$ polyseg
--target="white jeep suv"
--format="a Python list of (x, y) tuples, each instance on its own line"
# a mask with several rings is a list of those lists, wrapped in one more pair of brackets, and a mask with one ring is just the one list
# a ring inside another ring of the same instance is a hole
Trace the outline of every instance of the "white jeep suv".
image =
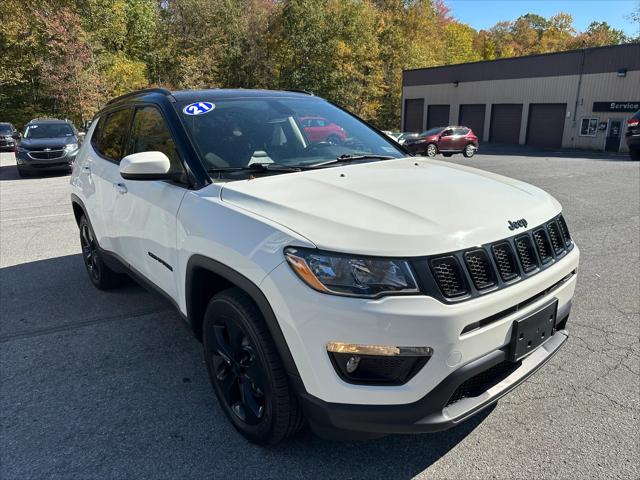
[(547, 362), (567, 340), (566, 326), (575, 287), (579, 253), (570, 236), (558, 202), (544, 191), (522, 182), (467, 167), (409, 155), (397, 143), (349, 113), (324, 100), (305, 93), (244, 90), (169, 91), (154, 88), (118, 97), (97, 114), (73, 167), (71, 200), (79, 228), (84, 261), (91, 281), (99, 289), (117, 287), (125, 273), (167, 297), (202, 342), (210, 377), (221, 408), (236, 428), (252, 442), (274, 444), (308, 423), (316, 433), (341, 438), (367, 438), (392, 433), (430, 432), (455, 426), (509, 392)]

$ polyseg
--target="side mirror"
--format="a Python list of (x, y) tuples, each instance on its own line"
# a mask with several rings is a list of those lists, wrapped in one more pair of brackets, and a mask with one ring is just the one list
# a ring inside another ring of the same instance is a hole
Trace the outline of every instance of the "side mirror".
[(119, 170), (121, 177), (128, 180), (163, 180), (172, 178), (172, 174), (169, 173), (170, 167), (170, 161), (164, 153), (157, 151), (150, 151), (132, 154), (125, 157), (121, 160)]

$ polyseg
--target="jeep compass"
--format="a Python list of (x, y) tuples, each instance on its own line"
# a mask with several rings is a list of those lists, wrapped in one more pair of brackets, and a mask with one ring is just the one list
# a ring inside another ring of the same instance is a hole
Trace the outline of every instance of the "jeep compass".
[[(71, 198), (88, 278), (99, 289), (116, 288), (125, 273), (168, 298), (203, 345), (205, 363), (220, 408), (238, 431), (253, 443), (275, 444), (308, 424), (317, 434), (339, 438), (369, 438), (392, 433), (430, 432), (453, 427), (500, 399), (542, 367), (565, 343), (579, 256), (558, 201), (537, 187), (492, 173), (409, 154), (393, 140), (345, 110), (313, 95), (283, 91), (245, 90), (174, 91), (151, 89), (126, 94), (109, 102), (94, 118), (73, 168)], [(309, 131), (308, 119), (320, 119), (344, 133), (337, 142)]]

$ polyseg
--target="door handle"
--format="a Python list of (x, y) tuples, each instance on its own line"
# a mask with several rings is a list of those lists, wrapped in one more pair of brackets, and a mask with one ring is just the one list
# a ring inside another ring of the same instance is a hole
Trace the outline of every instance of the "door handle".
[(81, 170), (83, 173), (87, 173), (90, 174), (91, 172), (91, 168), (88, 166), (83, 166)]
[(127, 193), (128, 190), (125, 184), (120, 182), (118, 183), (114, 183), (113, 185), (116, 190), (121, 194), (123, 194)]

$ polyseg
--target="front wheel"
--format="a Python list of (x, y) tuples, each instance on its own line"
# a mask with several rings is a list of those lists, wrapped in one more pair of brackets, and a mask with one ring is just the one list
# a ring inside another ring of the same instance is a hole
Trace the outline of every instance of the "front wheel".
[(466, 146), (463, 152), (464, 157), (469, 158), (473, 157), (475, 155), (476, 149), (472, 144), (470, 144)]
[(302, 426), (304, 421), (298, 401), (290, 385), (285, 371), (263, 317), (254, 302), (241, 289), (231, 288), (218, 294), (211, 299), (206, 309), (203, 328), (203, 340), (205, 359), (211, 382), (221, 407), (227, 417), (238, 431), (251, 442), (264, 445), (275, 444), (298, 431)]
[(435, 144), (431, 143), (433, 144), (429, 144), (426, 149), (426, 154), (427, 156), (432, 158), (435, 157), (438, 151), (438, 150)]

